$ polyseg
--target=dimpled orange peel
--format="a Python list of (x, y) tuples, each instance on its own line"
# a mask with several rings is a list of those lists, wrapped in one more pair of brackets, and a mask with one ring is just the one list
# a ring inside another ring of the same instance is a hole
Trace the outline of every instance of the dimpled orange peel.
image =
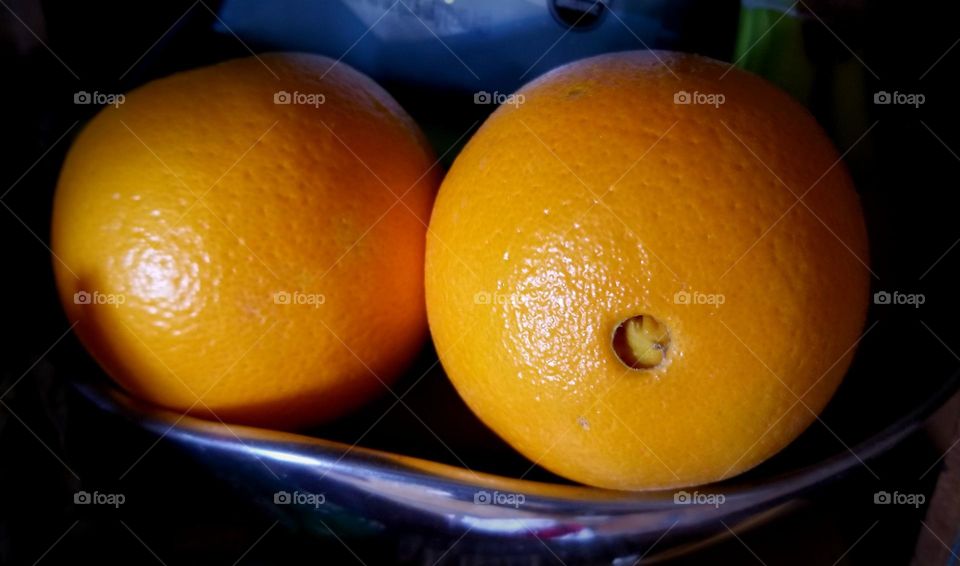
[(869, 284), (866, 229), (854, 186), (837, 152), (814, 118), (789, 96), (756, 76), (699, 56), (665, 52), (624, 52), (593, 57), (557, 69), (520, 89), (522, 103), (499, 107), (463, 149), (443, 182), (431, 219), (426, 258), (427, 307), (432, 335), (445, 370), (468, 405), (491, 428), (532, 461), (564, 477), (594, 486), (628, 490), (663, 489), (714, 482), (748, 470), (784, 448), (815, 420), (846, 373), (865, 321)]
[(123, 104), (103, 109), (82, 131), (69, 152), (56, 192), (52, 234), (55, 272), (62, 302), (82, 341), (115, 381), (140, 397), (169, 408), (227, 421), (292, 429), (333, 419), (386, 390), (419, 349), (426, 334), (422, 271), (426, 224), (439, 177), (432, 152), (418, 128), (392, 97), (365, 75), (325, 57), (302, 54), (265, 54), (180, 73), (150, 83), (128, 94)]

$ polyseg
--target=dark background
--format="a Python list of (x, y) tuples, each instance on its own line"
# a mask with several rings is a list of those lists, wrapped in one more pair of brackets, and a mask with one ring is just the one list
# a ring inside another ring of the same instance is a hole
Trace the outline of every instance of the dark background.
[[(73, 338), (56, 298), (47, 244), (52, 196), (60, 164), (72, 138), (97, 108), (72, 104), (75, 91), (123, 92), (156, 76), (249, 53), (232, 35), (212, 32), (217, 2), (42, 2), (5, 0), (0, 7), (0, 98), (2, 153), (0, 164), (3, 334), (0, 383), (0, 563), (235, 563), (348, 563), (357, 559), (335, 539), (312, 538), (273, 523), (162, 441), (123, 478), (117, 479), (155, 441), (132, 425), (107, 418), (77, 397), (68, 383), (98, 373)], [(920, 109), (868, 106), (875, 127), (850, 159), (870, 224), (873, 268), (878, 274), (877, 288), (924, 293), (928, 301), (917, 313), (874, 309), (872, 316), (883, 323), (864, 346), (850, 378), (824, 417), (844, 438), (863, 439), (922, 401), (960, 367), (956, 307), (958, 250), (951, 249), (960, 236), (956, 210), (959, 168), (955, 78), (960, 56), (957, 4), (927, 2), (810, 3), (830, 27), (814, 22), (804, 30), (826, 48), (815, 56), (828, 60), (850, 60), (849, 44), (882, 80), (868, 77), (868, 89), (925, 93), (927, 103)], [(927, 508), (873, 505), (872, 494), (879, 489), (924, 492), (930, 501), (940, 467), (920, 478), (952, 443), (957, 404), (940, 416), (939, 432), (921, 431), (870, 465), (882, 482), (862, 469), (810, 495), (810, 502), (789, 516), (687, 558), (684, 562), (827, 564), (909, 563)], [(442, 121), (461, 132), (487, 110), (447, 101), (443, 92), (426, 97), (421, 86), (394, 83), (386, 85), (421, 123)], [(397, 430), (414, 431), (406, 452), (440, 460), (450, 458), (413, 420), (397, 417), (364, 442), (376, 447), (395, 447)], [(131, 502), (117, 511), (74, 506), (73, 495), (80, 488), (123, 491)], [(844, 449), (824, 431), (811, 430), (794, 450), (770, 465), (787, 467), (811, 444), (827, 444), (833, 452)], [(523, 463), (490, 440), (496, 462), (477, 466), (508, 473)], [(451, 404), (448, 412), (426, 417), (429, 425), (446, 437), (463, 433), (443, 420), (461, 408), (445, 396)], [(382, 563), (397, 550), (364, 543), (353, 548), (368, 563)], [(427, 405), (447, 394), (439, 373), (410, 405)], [(809, 104), (823, 124), (835, 123), (837, 109), (815, 96)], [(701, 33), (724, 37), (736, 22), (698, 20)], [(351, 442), (350, 424), (319, 433)]]

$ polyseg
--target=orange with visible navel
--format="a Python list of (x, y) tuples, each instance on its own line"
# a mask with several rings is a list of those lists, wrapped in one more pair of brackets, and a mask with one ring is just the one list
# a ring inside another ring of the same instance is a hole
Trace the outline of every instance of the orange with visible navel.
[(460, 394), (483, 421), (534, 462), (570, 479), (605, 488), (639, 490), (695, 485), (734, 476), (772, 456), (800, 434), (826, 405), (847, 370), (866, 317), (869, 279), (866, 230), (855, 189), (832, 143), (804, 108), (762, 79), (703, 57), (673, 53), (625, 52), (594, 57), (558, 69), (522, 88), (523, 104), (501, 106), (468, 143), (443, 182), (432, 216), (427, 247), (426, 283), (429, 323), (443, 365)]

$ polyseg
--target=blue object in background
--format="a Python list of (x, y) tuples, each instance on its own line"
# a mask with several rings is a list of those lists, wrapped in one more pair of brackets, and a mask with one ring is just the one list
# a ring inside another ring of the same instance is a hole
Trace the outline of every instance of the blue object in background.
[(220, 13), (219, 32), (233, 33), (257, 49), (310, 51), (342, 60), (382, 82), (458, 90), (510, 92), (544, 72), (566, 62), (605, 52), (647, 48), (692, 51), (727, 60), (733, 48), (739, 1), (648, 0), (292, 0), (281, 4), (247, 0), (224, 0)]

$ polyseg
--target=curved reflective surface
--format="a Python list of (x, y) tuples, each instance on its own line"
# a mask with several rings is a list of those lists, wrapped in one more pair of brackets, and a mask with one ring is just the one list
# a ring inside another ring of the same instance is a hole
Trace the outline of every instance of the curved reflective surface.
[(664, 558), (766, 520), (798, 503), (807, 491), (838, 477), (890, 448), (911, 432), (958, 387), (956, 374), (923, 403), (849, 451), (775, 475), (752, 474), (715, 485), (680, 491), (631, 493), (605, 490), (581, 486), (513, 479), (422, 459), (296, 434), (211, 422), (162, 410), (134, 399), (104, 382), (76, 384), (82, 395), (102, 410), (128, 420), (171, 443), (211, 471), (244, 498), (258, 504), (264, 513), (291, 528), (325, 537), (331, 530), (341, 537), (363, 538), (372, 536), (411, 537), (417, 540), (422, 556), (438, 556), (456, 542), (458, 556), (556, 556), (562, 560), (627, 560)]

